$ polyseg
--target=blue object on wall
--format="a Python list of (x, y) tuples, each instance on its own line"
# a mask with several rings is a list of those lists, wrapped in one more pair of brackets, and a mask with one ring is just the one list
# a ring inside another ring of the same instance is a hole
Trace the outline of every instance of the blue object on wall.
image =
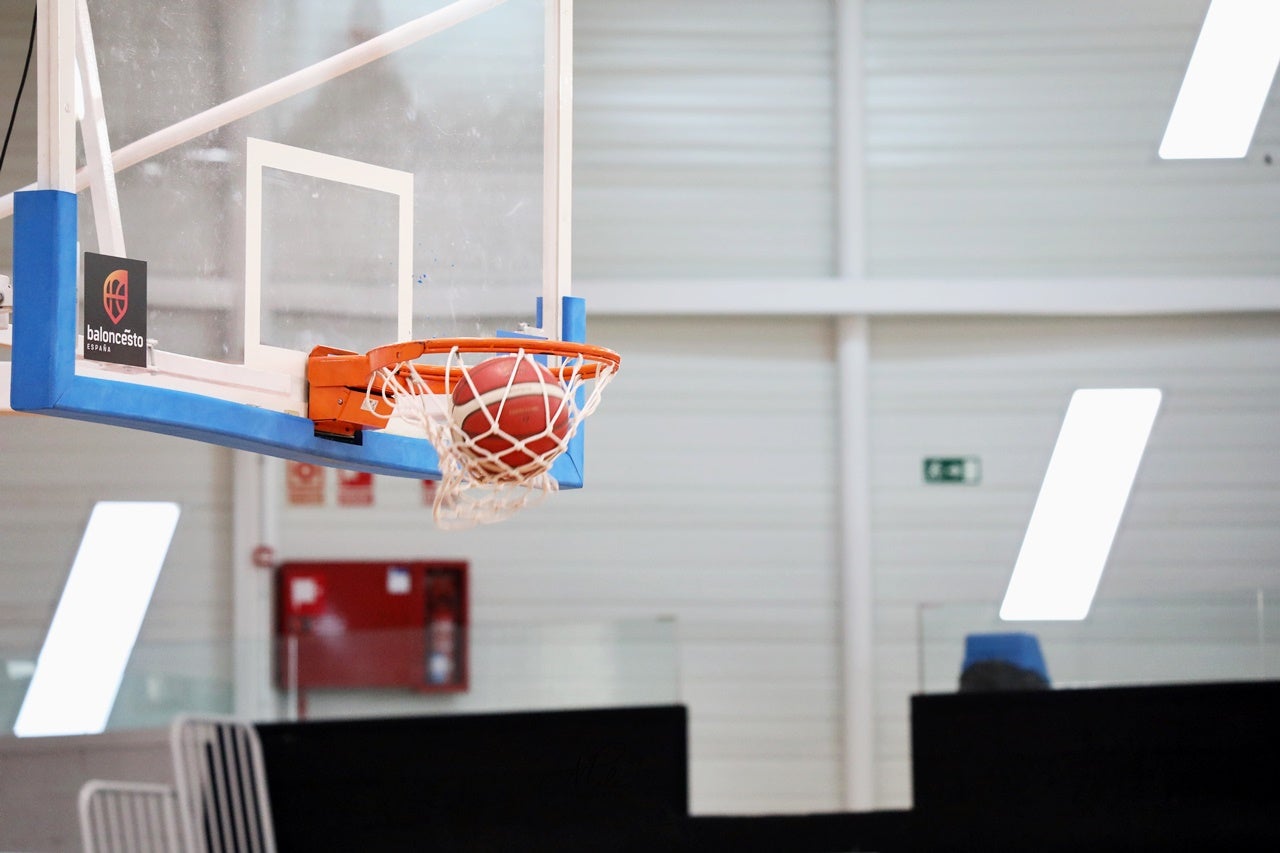
[(984, 661), (1002, 661), (1038, 674), (1048, 683), (1049, 678), (1045, 662), (1038, 639), (1035, 635), (1023, 632), (1002, 632), (998, 633), (971, 634), (966, 637), (964, 661), (962, 665), (962, 671), (974, 664)]

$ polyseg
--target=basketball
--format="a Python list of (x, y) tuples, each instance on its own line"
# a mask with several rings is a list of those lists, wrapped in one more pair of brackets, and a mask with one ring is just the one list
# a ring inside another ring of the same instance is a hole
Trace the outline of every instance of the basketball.
[(468, 378), (458, 382), (452, 393), (452, 419), (456, 428), (466, 436), (467, 442), (459, 445), (488, 473), (503, 474), (519, 468), (521, 476), (541, 473), (563, 447), (568, 433), (570, 419), (563, 386), (552, 372), (528, 356), (503, 355), (490, 358), (469, 369)]

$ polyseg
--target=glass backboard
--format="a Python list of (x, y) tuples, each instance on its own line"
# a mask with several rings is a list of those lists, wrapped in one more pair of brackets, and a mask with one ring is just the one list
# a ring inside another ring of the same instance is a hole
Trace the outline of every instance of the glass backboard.
[[(571, 3), (567, 0), (162, 0), (41, 0), (37, 31), (40, 167), (33, 186), (0, 200), (0, 215), (12, 215), (15, 239), (12, 404), (17, 409), (147, 429), (283, 457), (373, 472), (430, 478), (438, 476), (438, 460), (427, 442), (394, 429), (371, 431), (357, 444), (317, 437), (307, 416), (306, 357), (318, 344), (361, 352), (395, 341), (517, 333), (559, 340), (584, 340), (583, 310), (569, 294), (569, 208), (571, 100)], [(553, 471), (562, 486), (581, 485), (580, 443)]]

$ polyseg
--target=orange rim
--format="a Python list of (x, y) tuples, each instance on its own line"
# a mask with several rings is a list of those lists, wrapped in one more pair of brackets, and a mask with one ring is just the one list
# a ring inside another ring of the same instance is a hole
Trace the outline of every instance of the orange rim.
[[(616, 371), (620, 365), (620, 354), (606, 348), (583, 343), (515, 338), (469, 338), (461, 337), (410, 341), (386, 345), (372, 349), (367, 354), (371, 374), (397, 364), (408, 364), (425, 355), (447, 354), (455, 350), (464, 353), (513, 353), (518, 350), (533, 354), (585, 360), (583, 364), (559, 367), (560, 379), (575, 373), (585, 379), (593, 379), (604, 366)], [(426, 381), (444, 386), (447, 377), (459, 377), (471, 369), (463, 366), (427, 365), (413, 364), (411, 369)]]
[(392, 413), (386, 399), (394, 383), (381, 372), (395, 367), (395, 376), (409, 386), (421, 381), (434, 393), (449, 393), (470, 369), (461, 365), (418, 365), (413, 360), (429, 354), (447, 354), (453, 351), (475, 353), (513, 353), (520, 349), (530, 354), (558, 356), (579, 362), (552, 369), (563, 383), (576, 376), (584, 380), (610, 374), (619, 368), (619, 354), (605, 348), (581, 343), (514, 338), (439, 338), (384, 345), (364, 354), (322, 346), (314, 347), (308, 359), (308, 413), (319, 434), (349, 438), (361, 429), (380, 428)]

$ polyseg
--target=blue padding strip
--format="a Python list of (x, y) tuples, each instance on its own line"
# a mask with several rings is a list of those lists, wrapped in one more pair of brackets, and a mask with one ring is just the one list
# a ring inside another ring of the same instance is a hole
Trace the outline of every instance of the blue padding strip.
[(366, 429), (361, 446), (316, 437), (311, 419), (185, 392), (142, 386), (89, 377), (76, 377), (71, 390), (64, 394), (53, 414), (71, 418), (142, 429), (300, 461), (339, 466), (395, 476), (411, 476), (426, 479), (439, 477), (438, 456), (428, 441)]
[[(553, 464), (550, 472), (561, 488), (581, 488), (584, 482), (583, 468), (585, 445), (585, 422), (583, 422), (569, 442), (568, 448)], [(581, 297), (563, 297), (561, 309), (562, 323), (562, 340), (580, 343), (586, 342), (586, 321), (585, 302)], [(580, 406), (583, 404), (585, 390), (579, 389), (576, 403)], [(541, 306), (539, 301), (539, 316), (541, 313)]]
[(15, 304), (22, 302), (13, 326), (11, 405), (15, 410), (40, 412), (54, 408), (73, 378), (76, 341), (76, 282), (77, 274), (76, 229), (77, 196), (64, 191), (40, 190), (15, 193), (14, 218), (14, 282)]
[(1036, 673), (1048, 681), (1049, 677), (1038, 637), (1033, 634), (1022, 632), (998, 632), (994, 633), (978, 633), (967, 635), (965, 641), (965, 654), (961, 671), (976, 663), (993, 660), (1005, 662)]

